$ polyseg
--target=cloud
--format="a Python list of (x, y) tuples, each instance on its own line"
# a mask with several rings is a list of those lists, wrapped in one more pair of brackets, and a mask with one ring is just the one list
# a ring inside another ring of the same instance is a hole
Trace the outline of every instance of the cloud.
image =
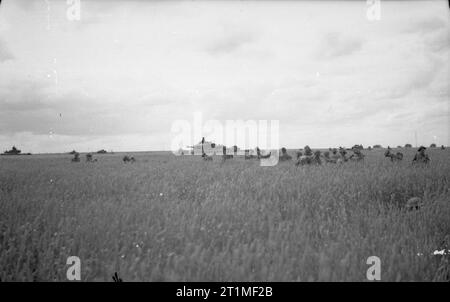
[[(136, 102), (125, 102), (120, 98), (103, 101), (109, 97), (102, 94), (92, 96), (77, 90), (69, 90), (56, 94), (53, 86), (44, 81), (36, 82), (25, 80), (15, 80), (11, 79), (7, 82), (0, 83), (0, 134), (9, 135), (18, 132), (27, 132), (37, 135), (47, 135), (52, 132), (56, 135), (93, 137), (97, 136), (153, 134), (170, 131), (170, 124), (173, 118), (183, 110), (183, 106), (177, 106), (174, 110), (172, 104), (179, 100), (175, 99), (172, 103), (160, 99), (160, 94), (146, 95), (144, 99)], [(175, 95), (169, 95), (169, 100)], [(158, 114), (154, 115), (156, 109)]]
[(431, 33), (424, 38), (425, 45), (431, 50), (434, 52), (439, 52), (449, 50), (450, 46), (450, 39), (449, 37), (450, 33), (448, 29), (444, 29), (439, 31)]
[[(92, 146), (109, 149), (126, 142), (130, 149), (152, 149), (146, 140), (161, 146), (170, 135), (171, 122), (177, 119), (192, 120), (193, 111), (201, 111), (205, 119), (280, 120), (284, 142), (294, 147), (304, 144), (323, 146), (341, 143), (384, 143), (404, 139), (405, 129), (426, 119), (433, 120), (433, 130), (442, 131), (436, 121), (448, 101), (448, 23), (443, 16), (428, 8), (417, 7), (405, 9), (394, 2), (385, 3), (395, 11), (395, 18), (386, 17), (379, 22), (367, 22), (358, 6), (346, 4), (342, 8), (327, 10), (317, 4), (301, 3), (292, 5), (239, 2), (218, 4), (178, 2), (110, 2), (102, 1), (82, 2), (81, 22), (69, 22), (66, 17), (67, 2), (51, 2), (51, 30), (47, 30), (47, 5), (45, 1), (35, 2), (35, 10), (28, 10), (24, 0), (17, 5), (25, 9), (4, 10), (8, 28), (0, 33), (8, 45), (0, 41), (0, 54), (4, 50), (6, 60), (17, 59), (0, 66), (0, 141), (36, 142), (31, 151), (83, 149)], [(58, 84), (51, 76), (54, 69), (58, 72)]]
[(444, 20), (438, 17), (436, 18), (423, 18), (414, 22), (410, 25), (404, 29), (404, 32), (409, 33), (413, 33), (418, 34), (416, 33), (424, 34), (436, 31), (448, 27), (448, 21), (444, 21)]
[(448, 19), (444, 21), (444, 20), (438, 17), (439, 18), (424, 18), (417, 21), (413, 23), (404, 29), (403, 32), (412, 35), (418, 36), (425, 46), (425, 47), (433, 52), (439, 52), (444, 51), (449, 49), (450, 43), (450, 37), (449, 39), (450, 31), (449, 23)]
[(12, 53), (7, 46), (5, 41), (1, 39), (0, 40), (0, 63), (10, 60), (13, 60), (14, 58), (13, 54)]
[(207, 49), (208, 53), (214, 55), (229, 54), (237, 51), (241, 49), (246, 45), (251, 43), (255, 41), (255, 35), (251, 33), (247, 32), (239, 32), (235, 33), (228, 34), (228, 35), (213, 42)]
[(4, 4), (9, 4), (14, 3), (16, 7), (20, 8), (21, 10), (28, 11), (32, 11), (38, 8), (42, 5), (43, 5), (46, 9), (47, 5), (45, 1), (27, 0), (16, 0), (12, 1), (5, 1), (6, 3)]
[(346, 36), (343, 33), (332, 32), (325, 35), (320, 43), (319, 48), (317, 53), (319, 57), (326, 58), (333, 58), (351, 55), (361, 49), (363, 44), (363, 40), (359, 38)]

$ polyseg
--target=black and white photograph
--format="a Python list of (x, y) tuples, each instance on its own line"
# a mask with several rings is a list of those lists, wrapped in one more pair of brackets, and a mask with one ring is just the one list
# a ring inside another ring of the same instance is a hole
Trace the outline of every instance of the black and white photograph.
[(60, 0), (2, 0), (0, 10), (0, 284), (15, 282), (105, 282), (174, 283), (177, 288), (167, 288), (165, 297), (195, 297), (206, 300), (215, 297), (276, 296), (281, 292), (271, 283), (336, 282), (366, 283), (395, 282), (450, 282), (450, 76), (450, 2), (442, 0), (406, 1), (372, 0), (322, 1), (234, 0), (230, 1)]

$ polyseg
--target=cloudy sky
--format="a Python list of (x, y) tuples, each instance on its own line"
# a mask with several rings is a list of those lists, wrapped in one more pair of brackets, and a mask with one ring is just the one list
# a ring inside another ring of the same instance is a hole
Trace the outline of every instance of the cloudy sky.
[(261, 1), (202, 2), (198, 1), (81, 1), (80, 20), (70, 20), (66, 1), (49, 0), (31, 1), (3, 0), (0, 7), (0, 150), (5, 150), (14, 144), (26, 152), (66, 152), (74, 149), (82, 151), (109, 150), (169, 150), (172, 138), (171, 125), (178, 119), (192, 121), (194, 112), (202, 112), (204, 119), (231, 120), (280, 120), (280, 144), (289, 148), (297, 148), (306, 145), (320, 147), (382, 144), (394, 146), (415, 143), (415, 131), (420, 145), (434, 143), (449, 145), (449, 13), (447, 1), (413, 1), (408, 3), (381, 1), (381, 20), (368, 20), (366, 1), (297, 1)]

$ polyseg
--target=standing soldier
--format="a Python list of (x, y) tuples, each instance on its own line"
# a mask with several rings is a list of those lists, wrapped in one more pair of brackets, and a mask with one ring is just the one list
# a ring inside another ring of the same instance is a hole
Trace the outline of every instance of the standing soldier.
[(204, 156), (205, 152), (204, 151), (204, 147), (205, 139), (203, 136), (202, 139), (201, 144), (202, 156)]

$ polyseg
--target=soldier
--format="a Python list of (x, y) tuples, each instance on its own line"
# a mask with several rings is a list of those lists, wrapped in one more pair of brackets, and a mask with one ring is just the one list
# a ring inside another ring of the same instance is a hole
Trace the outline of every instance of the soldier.
[(287, 151), (285, 147), (281, 148), (281, 155), (279, 156), (279, 160), (282, 161), (287, 161), (292, 159), (292, 158), (288, 153), (287, 155)]
[(322, 164), (321, 157), (321, 152), (320, 150), (316, 150), (314, 153), (313, 163), (321, 165)]
[(92, 154), (91, 153), (87, 153), (89, 154), (86, 154), (86, 161), (89, 162), (97, 162), (97, 159), (94, 159)]
[(391, 148), (388, 145), (388, 148), (384, 154), (384, 156), (390, 158), (391, 162), (400, 162), (403, 158), (403, 153), (399, 152), (395, 153), (393, 153)]
[(357, 161), (361, 161), (363, 160), (365, 156), (364, 155), (359, 148), (355, 148), (353, 149), (353, 153), (350, 157), (351, 160)]
[(126, 162), (131, 162), (131, 163), (135, 162), (135, 158), (132, 156), (125, 155), (122, 160), (124, 161), (122, 162), (128, 163)]
[[(297, 152), (297, 161), (295, 165), (297, 166), (301, 165), (320, 164), (318, 165), (322, 164), (321, 157), (321, 151), (317, 150), (313, 153), (309, 146), (305, 146), (304, 151), (305, 149), (305, 154), (304, 156), (301, 151)], [(309, 154), (310, 155), (305, 155), (307, 154)]]
[(257, 157), (259, 159), (265, 159), (270, 158), (271, 154), (271, 152), (268, 153), (270, 154), (263, 155), (261, 152), (260, 148), (258, 147), (256, 147)]
[(303, 155), (308, 156), (312, 156), (313, 154), (311, 149), (307, 144), (304, 148), (305, 154)]
[(213, 159), (213, 157), (211, 156), (209, 156), (205, 153), (203, 153), (202, 156), (203, 160), (208, 161), (212, 161)]
[(331, 158), (332, 162), (336, 163), (338, 159), (339, 161), (340, 157), (336, 148), (334, 148), (333, 147), (332, 152)]
[(74, 158), (72, 158), (72, 162), (80, 162), (80, 156), (79, 158), (80, 154), (77, 152), (74, 153)]
[(422, 146), (417, 150), (417, 152), (413, 159), (413, 163), (425, 163), (425, 164), (429, 162), (430, 160), (429, 156), (426, 154), (425, 153), (426, 147)]
[(339, 150), (340, 157), (341, 161), (345, 162), (349, 159), (346, 157), (347, 151), (344, 149), (346, 148), (340, 147)]
[(330, 148), (333, 155), (330, 158), (330, 153), (329, 151), (325, 151), (323, 155), (323, 157), (326, 163), (331, 163), (336, 164), (339, 158), (338, 154), (337, 156), (337, 151), (336, 149), (332, 149)]

